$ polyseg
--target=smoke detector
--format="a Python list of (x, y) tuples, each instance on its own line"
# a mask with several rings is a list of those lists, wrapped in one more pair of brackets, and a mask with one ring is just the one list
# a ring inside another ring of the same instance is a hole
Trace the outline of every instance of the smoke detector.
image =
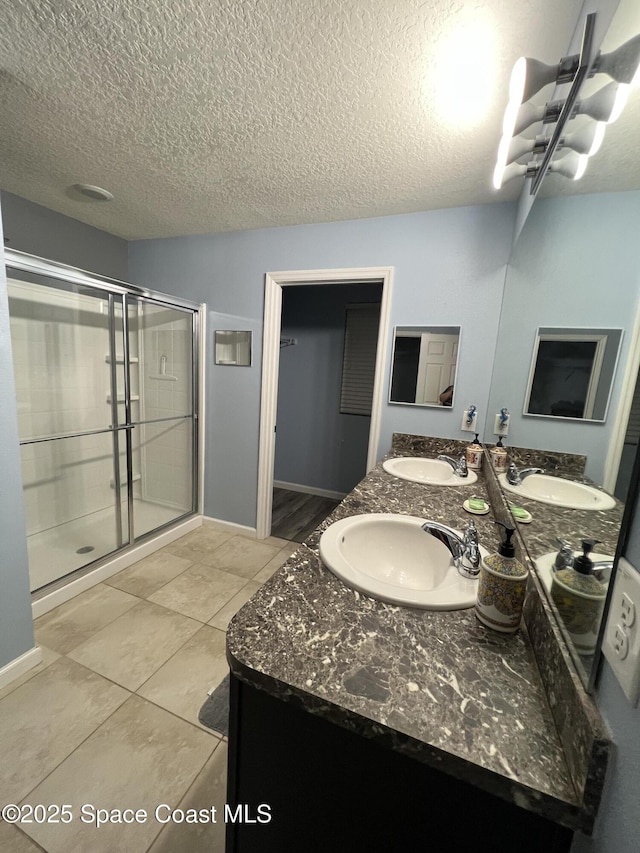
[(106, 190), (100, 187), (84, 183), (78, 183), (71, 186), (69, 190), (73, 197), (79, 200), (101, 202), (113, 200), (113, 194)]

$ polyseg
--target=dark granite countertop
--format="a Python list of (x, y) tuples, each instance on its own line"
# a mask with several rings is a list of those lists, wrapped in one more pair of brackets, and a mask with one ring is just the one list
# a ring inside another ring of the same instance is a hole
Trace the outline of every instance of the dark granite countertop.
[[(232, 672), (243, 681), (313, 713), (501, 797), (572, 828), (582, 827), (581, 799), (572, 782), (526, 631), (511, 635), (498, 634), (480, 625), (471, 609), (446, 612), (414, 609), (386, 604), (351, 589), (322, 565), (317, 551), (321, 531), (339, 518), (367, 512), (392, 512), (429, 518), (460, 528), (469, 518), (461, 503), (473, 493), (489, 498), (482, 472), (476, 484), (459, 487), (430, 487), (389, 476), (379, 464), (235, 616), (227, 633), (227, 654)], [(492, 551), (498, 540), (492, 516), (475, 516), (481, 543)], [(459, 452), (459, 442), (437, 441), (437, 452)], [(399, 446), (390, 455), (422, 455), (410, 446)]]

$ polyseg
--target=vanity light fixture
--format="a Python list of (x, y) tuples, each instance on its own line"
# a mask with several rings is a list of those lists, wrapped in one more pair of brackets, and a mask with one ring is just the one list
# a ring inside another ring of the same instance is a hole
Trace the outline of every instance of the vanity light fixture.
[[(580, 53), (562, 58), (557, 65), (550, 65), (528, 57), (521, 57), (516, 61), (510, 77), (508, 102), (503, 119), (502, 134), (492, 183), (497, 190), (508, 180), (521, 175), (532, 178), (530, 193), (535, 195), (547, 169), (575, 180), (585, 173), (587, 158), (599, 151), (607, 125), (616, 121), (624, 109), (632, 86), (640, 84), (640, 35), (635, 36), (611, 52), (598, 55), (591, 61), (595, 13), (586, 16)], [(529, 99), (550, 83), (558, 85), (571, 83), (571, 88), (565, 100), (554, 100), (542, 105), (530, 104)], [(586, 78), (605, 73), (613, 80), (591, 96), (579, 100), (580, 90)], [(564, 134), (566, 123), (580, 114), (595, 119), (595, 124), (573, 133)], [(536, 123), (555, 126), (551, 136), (538, 135), (533, 139), (519, 138), (522, 133)], [(552, 160), (556, 148), (569, 148), (574, 155)], [(515, 162), (529, 154), (532, 162), (525, 166)]]
[[(550, 65), (529, 57), (521, 57), (516, 61), (511, 74), (509, 89), (509, 104), (519, 106), (527, 101), (548, 84), (553, 83), (559, 85), (573, 81), (580, 64), (580, 54), (561, 58), (557, 65)], [(592, 77), (603, 72), (619, 84), (636, 85), (640, 83), (640, 34), (637, 35), (613, 51), (606, 54), (599, 54), (593, 64), (588, 76)]]
[[(630, 89), (628, 85), (613, 82), (608, 84), (588, 98), (578, 101), (573, 105), (568, 118), (572, 119), (579, 115), (586, 115), (598, 121), (610, 124), (616, 121), (619, 117), (626, 104)], [(520, 134), (533, 124), (540, 122), (547, 124), (557, 122), (562, 114), (566, 101), (559, 100), (537, 106), (527, 103), (522, 105), (519, 110), (514, 125), (514, 136)]]
[[(551, 161), (547, 167), (547, 171), (559, 174), (573, 180), (579, 180), (583, 175), (587, 167), (589, 158), (586, 154), (579, 154), (575, 151), (571, 151), (556, 159)], [(499, 169), (497, 165), (494, 174), (493, 184), (496, 189), (500, 189), (504, 183), (519, 177), (536, 178), (541, 167), (540, 162), (532, 161), (528, 164), (511, 163)]]
[[(557, 65), (549, 65), (534, 59), (522, 57), (514, 65), (509, 84), (509, 99), (504, 115), (502, 133), (492, 183), (497, 190), (507, 181), (520, 175), (533, 178), (529, 192), (535, 195), (548, 169), (575, 180), (584, 174), (588, 157), (595, 154), (602, 143), (606, 125), (617, 120), (625, 107), (632, 85), (640, 84), (640, 35), (633, 37), (615, 50), (591, 59), (595, 17), (594, 12), (586, 17), (580, 54), (563, 57)], [(528, 100), (549, 83), (561, 84), (571, 82), (571, 88), (566, 98), (536, 106)], [(579, 99), (581, 87), (587, 78), (603, 73), (613, 80), (589, 97)], [(596, 125), (570, 134), (565, 133), (565, 124), (580, 114), (595, 119)], [(531, 139), (518, 139), (519, 135), (536, 123), (555, 126), (550, 138), (543, 134)], [(572, 149), (570, 154), (557, 160), (552, 159), (556, 150), (561, 147)], [(527, 167), (514, 162), (527, 155), (533, 156)]]
[[(588, 156), (595, 156), (603, 141), (606, 129), (606, 122), (591, 122), (580, 130), (566, 135), (560, 139), (557, 148), (567, 148)], [(539, 135), (534, 138), (525, 138), (519, 135), (510, 140), (503, 138), (499, 152), (498, 161), (507, 165), (528, 155), (533, 156), (544, 154), (548, 146), (550, 138), (543, 135)]]
[[(546, 146), (540, 162), (535, 160), (525, 168), (524, 174), (533, 178), (530, 191), (534, 195), (551, 164), (554, 152), (558, 146), (567, 121), (575, 115), (574, 111), (580, 89), (587, 75), (591, 62), (592, 45), (595, 22), (595, 12), (586, 17), (580, 53), (577, 60), (572, 57), (555, 67), (555, 75), (563, 77), (561, 82), (571, 82), (571, 88), (565, 100), (537, 107), (527, 103), (522, 104), (522, 99), (533, 94), (543, 85), (551, 73), (542, 63), (525, 61), (516, 64), (510, 83), (510, 95), (503, 122), (503, 134), (494, 171), (493, 184), (497, 190), (503, 185), (512, 136), (516, 136), (536, 122), (550, 123), (555, 121), (555, 128)], [(521, 169), (510, 169), (507, 179), (522, 173)], [(583, 168), (576, 172), (585, 172)]]

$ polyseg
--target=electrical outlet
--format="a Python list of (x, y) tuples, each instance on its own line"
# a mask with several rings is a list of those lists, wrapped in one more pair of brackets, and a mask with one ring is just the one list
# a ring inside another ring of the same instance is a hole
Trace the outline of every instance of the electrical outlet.
[(621, 597), (620, 608), (620, 620), (623, 627), (629, 628), (634, 624), (635, 618), (635, 606), (631, 598), (624, 592)]
[(624, 660), (628, 654), (629, 650), (629, 646), (628, 637), (623, 627), (619, 625), (615, 625), (613, 632), (612, 644), (616, 654), (620, 660)]
[(640, 573), (625, 559), (621, 558), (618, 564), (609, 610), (603, 645), (604, 655), (611, 666), (624, 692), (632, 706), (636, 706), (640, 695), (640, 629), (635, 611), (640, 603)]
[(469, 420), (469, 410), (465, 410), (463, 413), (461, 429), (462, 431), (476, 432), (477, 415), (477, 411), (475, 411)]

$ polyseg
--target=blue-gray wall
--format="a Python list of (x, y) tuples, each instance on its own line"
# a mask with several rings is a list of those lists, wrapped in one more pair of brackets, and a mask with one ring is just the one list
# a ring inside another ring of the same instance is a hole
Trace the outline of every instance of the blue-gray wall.
[(25, 252), (116, 279), (127, 280), (127, 241), (2, 190), (0, 197), (7, 248)]
[[(489, 408), (496, 412), (506, 405), (512, 413), (508, 443), (518, 446), (584, 454), (588, 457), (587, 473), (594, 481), (602, 483), (606, 456), (614, 425), (614, 414), (618, 408), (625, 365), (634, 325), (640, 289), (640, 192), (629, 192), (538, 199), (516, 244), (507, 272)], [(537, 326), (624, 328), (620, 358), (606, 423), (571, 422), (553, 418), (525, 417), (522, 413)], [(488, 428), (484, 440), (492, 441)]]
[(297, 345), (280, 349), (276, 445), (274, 480), (347, 494), (366, 474), (367, 451), (371, 418), (363, 415), (340, 414), (340, 401), (346, 304), (360, 302), (380, 302), (381, 285), (292, 286), (283, 288), (282, 323), (282, 337), (297, 339)]
[(2, 474), (0, 493), (0, 581), (2, 585), (0, 592), (0, 669), (11, 661), (33, 648), (34, 640), (31, 612), (25, 524), (22, 500), (22, 485), (17, 423), (17, 410), (11, 351), (11, 343), (6, 280), (2, 242), (2, 223), (0, 222), (0, 359), (0, 467)]
[(207, 420), (206, 435), (205, 514), (254, 527), (256, 519), (262, 328), (265, 273), (271, 271), (388, 266), (396, 268), (385, 370), (385, 397), (388, 393), (389, 360), (394, 325), (461, 325), (462, 331), (455, 409), (424, 409), (384, 404), (378, 457), (388, 451), (393, 431), (442, 436), (466, 437), (459, 431), (463, 409), (473, 402), (479, 409), (481, 426), (485, 417), (506, 264), (510, 249), (514, 207), (510, 204), (494, 204), (372, 219), (136, 242), (130, 243), (129, 272), (131, 282), (206, 303), (219, 315), (209, 318), (209, 330), (225, 315), (242, 319), (254, 332), (254, 367), (240, 370), (212, 366), (210, 330), (208, 337)]

